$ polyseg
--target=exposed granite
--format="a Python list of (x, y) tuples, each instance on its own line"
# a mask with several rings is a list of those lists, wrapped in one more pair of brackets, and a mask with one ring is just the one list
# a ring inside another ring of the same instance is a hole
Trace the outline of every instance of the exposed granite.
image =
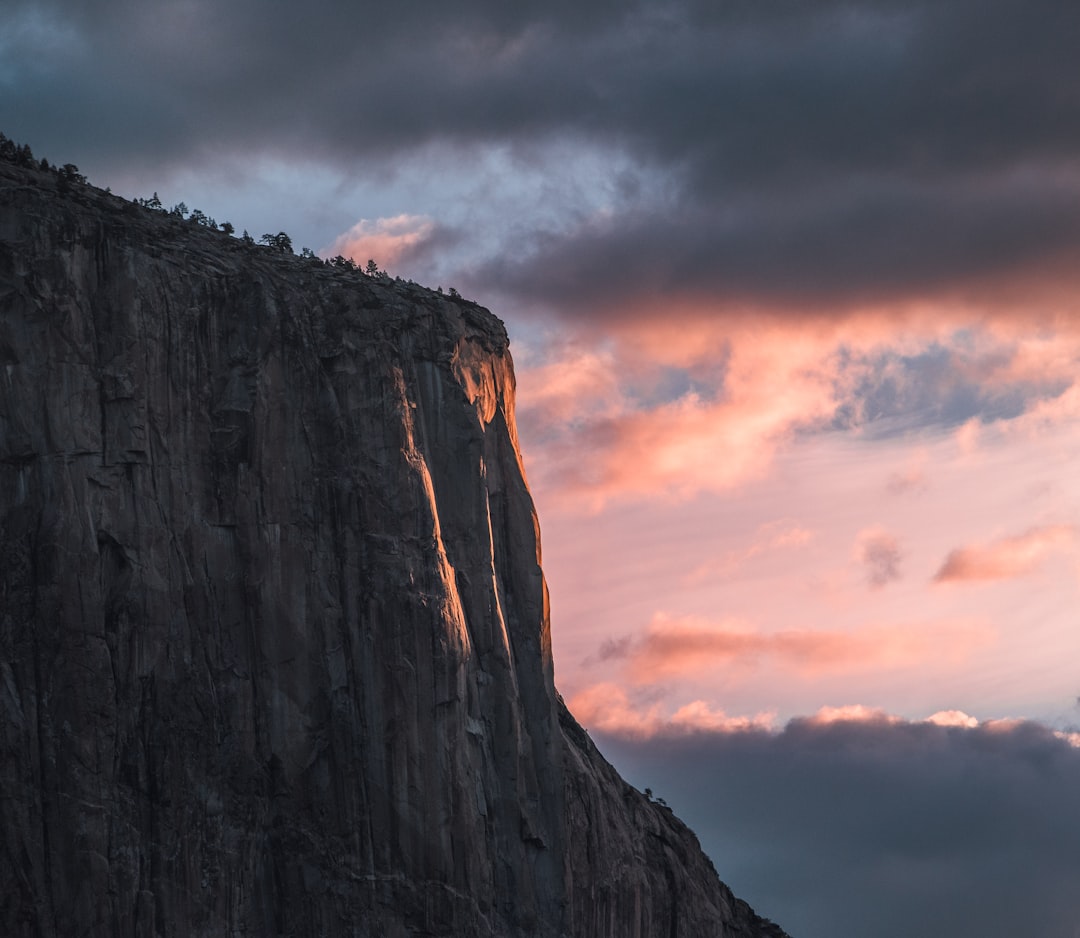
[(580, 936), (584, 938), (783, 936), (726, 890), (686, 826), (619, 779), (555, 694), (537, 523), (515, 439), (512, 361), (503, 324), (476, 304), (257, 247), (49, 174), (0, 163), (0, 933), (9, 936)]

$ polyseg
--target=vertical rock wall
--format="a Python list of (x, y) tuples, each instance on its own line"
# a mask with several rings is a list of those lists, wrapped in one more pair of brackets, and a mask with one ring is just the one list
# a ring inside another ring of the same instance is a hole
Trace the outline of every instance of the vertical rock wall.
[(0, 884), (0, 933), (7, 935), (585, 936), (773, 934), (720, 884), (687, 830), (616, 777), (560, 705), (554, 687), (538, 530), (515, 442), (512, 364), (502, 323), (474, 304), (257, 248), (84, 187), (58, 192), (55, 176), (0, 166)]

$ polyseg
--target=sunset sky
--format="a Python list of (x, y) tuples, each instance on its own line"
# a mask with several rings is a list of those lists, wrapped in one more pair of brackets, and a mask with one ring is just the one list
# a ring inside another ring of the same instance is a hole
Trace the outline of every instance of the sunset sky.
[(1080, 74), (1080, 5), (1040, 0), (817, 2), (726, 0), (554, 0), (299, 4), (268, 0), (6, 0), (0, 10), (0, 131), (120, 194), (183, 201), (256, 236), (285, 229), (296, 247), (375, 260), (392, 274), (461, 291), (506, 320), (518, 374), (518, 420), (527, 471), (541, 520), (558, 686), (575, 713), (630, 781), (661, 794), (698, 833), (727, 883), (798, 938), (1005, 935), (1075, 938), (1080, 932)]

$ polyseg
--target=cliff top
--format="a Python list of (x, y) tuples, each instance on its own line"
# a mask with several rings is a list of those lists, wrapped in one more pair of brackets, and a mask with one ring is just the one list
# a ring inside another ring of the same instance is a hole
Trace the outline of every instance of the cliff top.
[[(428, 305), (441, 302), (455, 305), (467, 325), (485, 337), (492, 350), (503, 350), (510, 344), (504, 323), (486, 308), (451, 289), (448, 294), (376, 269), (371, 262), (365, 270), (346, 257), (323, 259), (305, 248), (301, 255), (293, 252), (290, 238), (284, 232), (264, 235), (258, 242), (246, 232), (238, 236), (230, 223), (219, 224), (197, 208), (189, 212), (183, 203), (166, 210), (155, 195), (150, 199), (128, 199), (92, 185), (72, 163), (57, 167), (33, 157), (29, 147), (15, 144), (0, 132), (0, 203), (7, 205), (15, 192), (26, 194), (28, 190), (58, 211), (95, 214), (102, 224), (139, 232), (154, 249), (182, 255), (204, 268), (236, 264), (294, 278), (314, 286), (364, 290), (373, 308), (393, 308), (401, 303)], [(0, 236), (6, 240), (20, 240), (20, 232), (8, 230), (0, 219)]]

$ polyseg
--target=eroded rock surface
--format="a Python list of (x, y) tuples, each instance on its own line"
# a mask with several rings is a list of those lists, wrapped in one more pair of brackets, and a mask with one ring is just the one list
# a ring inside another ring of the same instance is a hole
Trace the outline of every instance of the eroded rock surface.
[(0, 164), (0, 933), (9, 936), (570, 936), (616, 938), (783, 935), (730, 895), (684, 825), (621, 780), (565, 710), (555, 694), (538, 529), (515, 438), (512, 366), (503, 324), (476, 304), (260, 248), (49, 174)]

